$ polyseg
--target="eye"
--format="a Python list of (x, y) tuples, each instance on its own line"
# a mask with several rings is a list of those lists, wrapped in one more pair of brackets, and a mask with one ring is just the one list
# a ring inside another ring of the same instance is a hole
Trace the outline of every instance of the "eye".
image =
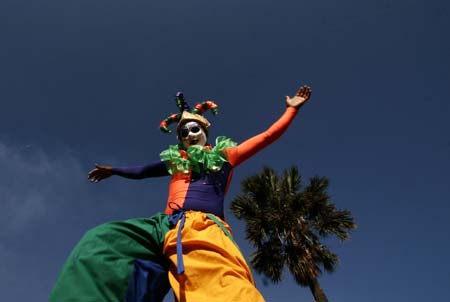
[(192, 133), (196, 133), (200, 132), (200, 128), (197, 126), (195, 126), (190, 129)]
[(182, 138), (186, 138), (189, 134), (189, 130), (187, 129), (183, 129), (182, 128), (181, 133)]

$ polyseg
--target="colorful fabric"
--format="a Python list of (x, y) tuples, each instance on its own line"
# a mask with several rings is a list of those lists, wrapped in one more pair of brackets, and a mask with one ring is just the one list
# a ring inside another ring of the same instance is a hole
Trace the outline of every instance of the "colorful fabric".
[[(241, 252), (232, 239), (228, 237), (217, 223), (209, 218), (207, 214), (201, 212), (187, 211), (184, 226), (181, 232), (183, 249), (183, 259), (185, 267), (185, 274), (178, 274), (177, 269), (178, 262), (177, 251), (177, 236), (180, 225), (180, 221), (176, 227), (167, 233), (163, 253), (170, 261), (169, 280), (177, 302), (217, 302), (232, 301), (261, 302), (265, 300), (255, 286), (251, 272)], [(216, 217), (215, 218), (227, 231), (231, 236), (231, 230), (227, 223)]]
[[(142, 280), (138, 278), (131, 282), (136, 260), (155, 263), (167, 269), (168, 263), (162, 253), (165, 235), (170, 229), (168, 218), (166, 214), (158, 214), (150, 218), (132, 219), (121, 222), (112, 222), (101, 225), (87, 232), (75, 248), (64, 265), (54, 289), (50, 297), (51, 302), (108, 302), (131, 301), (152, 301), (148, 300), (125, 300), (126, 296), (139, 295), (135, 293), (126, 293), (131, 283), (133, 288), (146, 287), (147, 281), (141, 286)], [(163, 298), (169, 289), (166, 285), (164, 294), (164, 285), (160, 290)], [(155, 285), (165, 284), (163, 280)], [(137, 265), (142, 269), (142, 265)]]
[(285, 113), (270, 127), (265, 131), (243, 142), (237, 146), (232, 148), (225, 149), (223, 152), (228, 161), (234, 168), (241, 164), (255, 154), (271, 144), (281, 137), (285, 132), (296, 115), (298, 111), (295, 107), (287, 107)]
[(112, 168), (113, 175), (117, 175), (123, 177), (133, 179), (141, 179), (153, 177), (157, 177), (168, 176), (170, 175), (166, 167), (165, 163), (159, 161), (142, 166), (126, 167), (118, 167)]
[(160, 264), (155, 262), (136, 259), (134, 264), (134, 268), (130, 280), (125, 300), (125, 302), (161, 302), (164, 298), (170, 288), (167, 272), (167, 268)]
[[(169, 195), (165, 213), (170, 214), (175, 209), (180, 209), (200, 211), (207, 213), (211, 213), (219, 217), (224, 218), (224, 201), (230, 182), (231, 182), (234, 168), (279, 138), (285, 132), (297, 113), (296, 109), (292, 107), (288, 107), (283, 115), (268, 129), (260, 134), (255, 136), (236, 146), (231, 146), (224, 149), (221, 152), (226, 160), (222, 165), (221, 169), (217, 171), (211, 171), (203, 169), (199, 172), (189, 170), (188, 173), (174, 173), (169, 187)], [(175, 160), (174, 165), (179, 163)], [(184, 160), (188, 161), (188, 157)]]
[(194, 172), (199, 173), (203, 170), (208, 171), (216, 171), (221, 169), (226, 160), (222, 153), (224, 149), (236, 146), (236, 143), (224, 136), (220, 136), (216, 138), (216, 145), (211, 149), (196, 145), (189, 147), (186, 151), (181, 149), (179, 145), (172, 145), (167, 149), (161, 152), (160, 156), (162, 161), (166, 163), (169, 174), (182, 173), (187, 174), (191, 170)]
[[(230, 228), (223, 220), (210, 214), (188, 211), (185, 215), (185, 227), (182, 228), (180, 237), (181, 220), (171, 230), (171, 218), (176, 219), (176, 217), (159, 214), (147, 219), (132, 219), (122, 222), (112, 222), (101, 225), (87, 232), (75, 248), (65, 264), (50, 298), (51, 302), (96, 302), (100, 301), (111, 302), (161, 302), (171, 285), (177, 301), (238, 301), (259, 302), (264, 300), (255, 287), (250, 270), (232, 237)], [(177, 270), (180, 257), (185, 261), (187, 269), (181, 273)], [(179, 237), (182, 238), (183, 254), (179, 254)], [(210, 295), (218, 295), (214, 299)], [(203, 259), (209, 259), (206, 263)], [(201, 284), (207, 284), (206, 288)]]
[[(279, 138), (286, 130), (297, 112), (295, 108), (289, 106), (283, 116), (266, 131), (236, 146), (231, 140), (223, 137), (217, 140), (217, 145), (210, 152), (203, 148), (195, 148), (183, 154), (182, 150), (169, 149), (162, 157), (173, 170), (167, 205), (165, 213), (169, 215), (178, 210), (187, 211), (180, 237), (178, 234), (180, 222), (172, 229), (167, 215), (159, 214), (147, 219), (133, 219), (122, 222), (107, 223), (88, 232), (76, 247), (65, 264), (50, 299), (53, 302), (116, 302), (120, 301), (133, 302), (150, 302), (157, 301), (166, 293), (162, 290), (160, 295), (155, 295), (155, 286), (160, 286), (161, 271), (169, 265), (169, 281), (178, 302), (225, 301), (238, 301), (259, 302), (263, 301), (261, 294), (256, 290), (250, 270), (238, 248), (234, 243), (231, 236), (231, 230), (224, 220), (223, 202), (235, 167)], [(113, 174), (136, 179), (168, 175), (163, 162), (158, 162), (150, 165), (134, 168), (115, 168)], [(181, 256), (185, 264), (184, 273), (178, 274), (177, 270)], [(182, 254), (177, 255), (177, 237), (181, 239)]]

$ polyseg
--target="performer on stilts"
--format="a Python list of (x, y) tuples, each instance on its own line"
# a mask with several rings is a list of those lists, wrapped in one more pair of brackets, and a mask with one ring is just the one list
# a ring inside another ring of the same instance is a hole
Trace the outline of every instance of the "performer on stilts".
[(293, 98), (286, 96), (286, 110), (278, 120), (265, 131), (239, 144), (223, 136), (217, 137), (214, 147), (207, 143), (210, 122), (201, 115), (208, 109), (217, 114), (217, 105), (211, 101), (205, 101), (191, 110), (181, 93), (176, 94), (176, 103), (181, 113), (171, 115), (160, 124), (161, 131), (169, 132), (170, 123), (177, 123), (176, 133), (180, 144), (171, 146), (160, 154), (161, 160), (144, 166), (134, 167), (114, 167), (97, 165), (89, 174), (89, 178), (94, 184), (113, 175), (134, 179), (154, 177), (171, 176), (168, 198), (165, 213), (159, 213), (151, 217), (106, 223), (87, 232), (74, 249), (64, 265), (50, 298), (51, 302), (154, 302), (161, 301), (171, 287), (177, 302), (225, 302), (236, 301), (261, 302), (265, 300), (256, 288), (250, 269), (234, 240), (231, 229), (224, 219), (224, 199), (233, 174), (233, 169), (276, 140), (285, 132), (300, 108), (310, 98), (311, 88), (303, 85)]

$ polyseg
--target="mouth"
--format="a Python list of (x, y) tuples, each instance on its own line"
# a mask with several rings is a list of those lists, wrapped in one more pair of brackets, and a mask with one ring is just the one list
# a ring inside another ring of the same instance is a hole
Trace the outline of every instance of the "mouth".
[(195, 145), (200, 141), (197, 139), (192, 139), (189, 144), (191, 145)]

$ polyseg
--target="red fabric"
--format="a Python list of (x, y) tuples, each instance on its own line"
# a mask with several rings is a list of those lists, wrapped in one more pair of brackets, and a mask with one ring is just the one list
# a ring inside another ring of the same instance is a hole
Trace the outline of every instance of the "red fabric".
[(234, 168), (258, 152), (272, 143), (276, 140), (285, 132), (292, 121), (296, 115), (298, 110), (293, 107), (287, 107), (285, 113), (268, 129), (266, 131), (247, 140), (235, 147), (226, 149), (223, 152), (227, 159)]

